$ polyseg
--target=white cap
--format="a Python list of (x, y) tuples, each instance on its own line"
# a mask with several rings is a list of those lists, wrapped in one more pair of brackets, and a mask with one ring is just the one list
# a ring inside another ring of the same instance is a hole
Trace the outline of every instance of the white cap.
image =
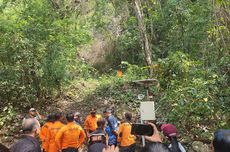
[(75, 112), (74, 114), (75, 116), (79, 116), (80, 114), (80, 112)]
[(36, 109), (34, 108), (30, 108), (29, 112), (30, 111), (36, 111)]

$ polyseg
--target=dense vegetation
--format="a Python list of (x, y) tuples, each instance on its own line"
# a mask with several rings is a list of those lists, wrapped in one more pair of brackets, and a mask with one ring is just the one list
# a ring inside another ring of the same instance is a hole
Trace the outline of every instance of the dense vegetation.
[[(184, 134), (193, 134), (193, 138), (204, 140), (211, 138), (210, 134), (218, 128), (225, 128), (230, 127), (230, 2), (226, 0), (148, 0), (144, 1), (138, 0), (53, 0), (0, 0), (0, 101), (1, 105), (0, 126), (9, 120), (18, 112), (34, 104), (40, 105), (58, 96), (62, 96), (74, 82), (82, 80), (86, 82), (94, 80), (98, 85), (95, 96), (106, 96), (113, 97), (118, 103), (133, 103), (136, 99), (137, 93), (141, 93), (130, 87), (124, 91), (124, 85), (134, 80), (152, 77), (159, 81), (159, 85), (151, 87), (158, 110), (159, 116), (166, 118), (168, 122), (175, 123)], [(90, 60), (84, 60), (78, 53), (91, 46), (98, 37), (109, 44), (109, 50), (103, 54), (103, 62), (91, 64)], [(115, 77), (115, 71), (119, 69), (124, 73), (122, 78)]]

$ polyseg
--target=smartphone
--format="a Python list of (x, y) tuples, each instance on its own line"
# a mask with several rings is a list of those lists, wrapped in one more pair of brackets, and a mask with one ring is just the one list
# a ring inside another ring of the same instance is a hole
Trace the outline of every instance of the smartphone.
[(140, 135), (149, 136), (153, 135), (154, 131), (153, 127), (151, 125), (145, 124), (132, 124), (131, 133), (131, 134), (136, 135)]

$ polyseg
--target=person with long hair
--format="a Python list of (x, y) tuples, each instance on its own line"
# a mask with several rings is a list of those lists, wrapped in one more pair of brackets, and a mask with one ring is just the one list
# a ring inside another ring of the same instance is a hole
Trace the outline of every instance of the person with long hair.
[(159, 142), (153, 142), (146, 144), (141, 151), (142, 152), (171, 152), (169, 148), (165, 145)]
[(186, 152), (186, 151), (180, 142), (178, 142), (177, 138), (176, 134), (177, 136), (177, 130), (175, 126), (171, 124), (164, 124), (161, 126), (161, 130), (165, 136), (170, 142), (170, 143), (169, 147), (172, 152)]

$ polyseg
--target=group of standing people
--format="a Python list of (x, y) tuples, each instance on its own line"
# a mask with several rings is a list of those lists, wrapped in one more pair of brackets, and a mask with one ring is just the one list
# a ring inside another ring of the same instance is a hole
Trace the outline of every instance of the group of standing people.
[[(111, 149), (115, 149), (119, 142), (120, 151), (127, 151), (127, 149), (131, 149), (134, 152), (135, 148), (135, 136), (131, 134), (131, 125), (132, 113), (125, 113), (125, 121), (119, 126), (118, 120), (115, 117), (110, 109), (106, 109), (103, 113), (103, 115), (97, 114), (96, 109), (91, 109), (90, 113), (82, 124), (81, 120), (80, 113), (67, 113), (65, 117), (61, 112), (50, 114), (46, 117), (46, 122), (40, 127), (39, 120), (43, 117), (33, 108), (31, 108), (28, 115), (23, 119), (22, 127), (23, 133), (23, 138), (11, 147), (11, 152), (23, 152), (27, 151), (40, 152), (78, 152), (82, 145), (86, 146), (89, 152), (101, 152), (108, 147)], [(39, 139), (41, 142), (41, 149), (40, 146)], [(37, 135), (39, 138), (38, 140)]]
[(132, 114), (128, 112), (125, 113), (123, 122), (119, 125), (117, 118), (113, 115), (111, 110), (110, 109), (106, 109), (103, 114), (104, 114), (104, 119), (101, 115), (97, 115), (95, 110), (91, 111), (90, 115), (88, 116), (87, 117), (84, 123), (84, 127), (86, 131), (87, 136), (89, 139), (88, 152), (100, 152), (108, 146), (109, 146), (111, 150), (114, 150), (118, 145), (119, 143), (119, 147), (120, 151), (125, 152), (134, 152), (135, 150), (135, 141), (136, 137), (133, 135), (131, 135), (131, 124)]
[[(40, 124), (38, 120), (43, 117), (33, 108), (31, 108), (28, 115), (23, 120), (22, 127), (24, 136), (10, 148), (10, 152), (77, 152), (81, 149), (82, 145), (86, 146), (89, 152), (136, 152), (136, 136), (131, 134), (132, 124), (132, 115), (130, 112), (126, 112), (121, 123), (117, 120), (110, 109), (106, 109), (103, 113), (104, 116), (97, 114), (96, 110), (92, 109), (89, 115), (88, 115), (83, 124), (81, 121), (80, 113), (67, 113), (65, 118), (61, 112), (58, 112), (54, 114), (48, 114), (46, 122), (40, 129)], [(157, 128), (153, 123), (149, 123), (153, 129), (153, 135), (146, 137), (147, 143), (140, 151), (145, 152), (185, 152), (185, 150), (181, 143), (177, 141), (177, 130), (175, 126), (171, 124), (163, 124), (160, 128), (165, 137), (171, 143), (167, 146), (162, 143), (162, 139)], [(215, 133), (211, 152), (229, 152), (230, 148), (230, 130), (220, 130)], [(42, 145), (41, 147), (38, 137), (39, 136)]]

